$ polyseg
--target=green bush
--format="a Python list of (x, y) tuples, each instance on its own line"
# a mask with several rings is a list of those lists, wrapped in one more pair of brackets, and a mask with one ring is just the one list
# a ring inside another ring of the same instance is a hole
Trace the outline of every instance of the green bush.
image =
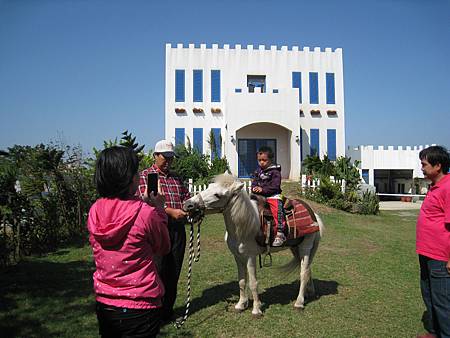
[(320, 194), (326, 201), (331, 200), (337, 199), (341, 199), (343, 198), (343, 194), (342, 194), (340, 185), (332, 182), (330, 181), (329, 177), (323, 177), (320, 182), (320, 184), (318, 188), (318, 194)]
[(215, 157), (211, 162), (208, 155), (200, 154), (197, 150), (190, 147), (188, 142), (188, 146), (178, 145), (175, 147), (176, 157), (173, 164), (173, 170), (185, 181), (192, 178), (195, 185), (206, 184), (216, 175), (224, 173), (226, 171), (230, 172), (228, 162), (224, 156), (223, 158)]
[(209, 170), (208, 158), (205, 154), (200, 154), (197, 150), (183, 145), (178, 145), (175, 147), (176, 157), (172, 166), (173, 170), (185, 181), (192, 178), (194, 182), (198, 181), (198, 180), (208, 176)]
[(361, 198), (358, 202), (357, 207), (357, 213), (362, 214), (378, 214), (379, 210), (379, 199), (377, 195), (371, 192), (367, 191), (363, 193)]
[[(77, 147), (72, 148), (53, 144), (41, 144), (33, 147), (16, 145), (0, 153), (0, 204), (1, 222), (12, 232), (7, 235), (5, 231), (0, 233), (2, 245), (0, 254), (2, 262), (7, 262), (12, 256), (12, 261), (20, 260), (20, 256), (32, 253), (44, 253), (55, 249), (62, 243), (85, 237), (86, 233), (86, 217), (91, 204), (96, 197), (95, 188), (93, 182), (93, 161), (88, 163), (83, 159), (81, 149)], [(16, 181), (20, 182), (20, 191), (16, 191), (15, 187)]]
[[(21, 256), (33, 253), (41, 254), (55, 249), (63, 243), (85, 238), (87, 234), (86, 221), (89, 208), (98, 196), (93, 181), (96, 159), (102, 149), (93, 149), (94, 157), (84, 158), (80, 147), (71, 147), (51, 143), (46, 145), (42, 144), (33, 147), (17, 145), (0, 152), (0, 266), (19, 260)], [(213, 160), (193, 149), (188, 142), (187, 146), (176, 146), (177, 157), (174, 161), (173, 169), (185, 180), (192, 178), (195, 184), (205, 184), (215, 175), (228, 171), (228, 163), (226, 159), (215, 156)], [(151, 149), (147, 154), (143, 152), (144, 146), (137, 143), (136, 138), (126, 130), (120, 140), (104, 141), (103, 149), (119, 144), (134, 149), (140, 159), (140, 169), (148, 167), (155, 163)], [(18, 193), (15, 187), (16, 181), (20, 182), (21, 189)]]
[(215, 157), (211, 162), (211, 164), (208, 175), (210, 177), (217, 175), (222, 174), (226, 172), (230, 173), (229, 165), (227, 160), (226, 157), (221, 158), (217, 157)]

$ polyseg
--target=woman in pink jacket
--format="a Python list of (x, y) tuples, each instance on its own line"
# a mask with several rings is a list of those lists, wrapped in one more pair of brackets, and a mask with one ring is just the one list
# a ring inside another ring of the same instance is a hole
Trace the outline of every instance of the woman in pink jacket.
[(163, 256), (169, 252), (170, 244), (167, 227), (167, 216), (163, 209), (164, 197), (160, 195), (146, 194), (144, 201), (134, 196), (139, 183), (138, 165), (139, 161), (132, 148), (116, 147), (106, 148), (101, 152), (96, 164), (95, 181), (100, 198), (91, 207), (88, 220), (88, 227), (96, 268), (93, 276), (96, 299), (96, 311), (99, 324), (99, 332), (102, 337), (154, 337), (159, 331), (161, 320), (161, 300), (164, 294), (164, 287), (158, 275), (153, 259), (154, 255)]

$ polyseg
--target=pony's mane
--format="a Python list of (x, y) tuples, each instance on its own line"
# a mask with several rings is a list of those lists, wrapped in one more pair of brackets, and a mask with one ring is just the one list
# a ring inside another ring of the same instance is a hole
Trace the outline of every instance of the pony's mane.
[(233, 176), (228, 174), (223, 174), (215, 176), (214, 181), (216, 183), (217, 183), (226, 188), (228, 188), (236, 182), (240, 182)]
[[(257, 213), (253, 211), (254, 207), (245, 189), (241, 188), (236, 194), (236, 198), (230, 209), (232, 220), (236, 228), (236, 235), (239, 240), (255, 239), (254, 238), (259, 230), (259, 219)], [(223, 187), (232, 190), (242, 183), (237, 179), (231, 175), (224, 174), (216, 176), (214, 181)]]

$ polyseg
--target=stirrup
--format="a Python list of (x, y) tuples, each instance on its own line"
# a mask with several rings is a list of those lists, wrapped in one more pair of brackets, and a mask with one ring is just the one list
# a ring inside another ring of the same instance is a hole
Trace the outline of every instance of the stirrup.
[(263, 262), (263, 266), (266, 267), (271, 267), (272, 265), (272, 257), (270, 252), (268, 252), (264, 255)]

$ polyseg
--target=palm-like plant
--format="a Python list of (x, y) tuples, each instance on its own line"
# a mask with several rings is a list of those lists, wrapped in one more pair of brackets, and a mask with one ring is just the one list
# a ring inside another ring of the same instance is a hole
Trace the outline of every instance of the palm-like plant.
[(336, 171), (335, 164), (331, 161), (327, 155), (326, 154), (321, 162), (321, 165), (318, 171), (320, 176), (323, 177), (329, 178), (331, 176), (335, 176)]
[(322, 166), (322, 162), (318, 156), (316, 155), (312, 155), (314, 156), (307, 156), (303, 161), (302, 166), (302, 170), (306, 175), (317, 176), (319, 173)]
[(339, 181), (345, 180), (348, 187), (355, 187), (359, 184), (360, 180), (360, 175), (358, 169), (360, 162), (361, 161), (355, 160), (353, 164), (351, 162), (351, 157), (339, 157), (336, 161), (335, 165), (336, 171), (336, 179)]

